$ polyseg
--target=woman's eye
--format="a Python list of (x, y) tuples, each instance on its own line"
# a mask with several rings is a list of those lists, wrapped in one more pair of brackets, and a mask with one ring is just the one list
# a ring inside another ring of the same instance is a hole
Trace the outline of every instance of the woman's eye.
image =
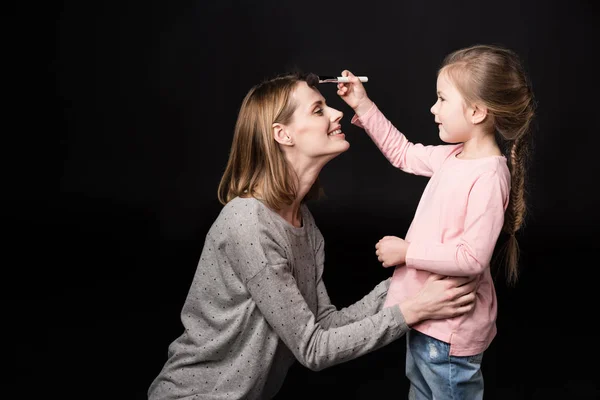
[(321, 108), (317, 108), (314, 112), (317, 114), (322, 115), (323, 113), (323, 109)]

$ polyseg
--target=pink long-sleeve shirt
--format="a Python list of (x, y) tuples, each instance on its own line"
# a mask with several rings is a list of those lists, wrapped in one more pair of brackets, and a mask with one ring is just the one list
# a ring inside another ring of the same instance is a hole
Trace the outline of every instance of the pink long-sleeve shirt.
[(473, 311), (462, 316), (443, 320), (428, 320), (412, 327), (416, 330), (450, 344), (450, 355), (465, 356), (477, 354), (487, 349), (496, 334), (497, 300), (490, 269), (490, 260), (504, 221), (504, 213), (508, 204), (510, 188), (510, 173), (504, 156), (493, 156), (468, 160), (455, 157), (461, 152), (463, 145), (426, 145), (412, 143), (388, 121), (375, 104), (368, 112), (359, 118), (355, 115), (351, 122), (364, 129), (391, 163), (396, 167), (408, 173), (430, 177), (405, 238), (409, 245), (406, 256), (406, 264), (395, 268), (384, 306), (399, 302), (418, 293), (431, 272), (449, 276), (479, 276), (480, 284), (476, 294), (476, 302)]

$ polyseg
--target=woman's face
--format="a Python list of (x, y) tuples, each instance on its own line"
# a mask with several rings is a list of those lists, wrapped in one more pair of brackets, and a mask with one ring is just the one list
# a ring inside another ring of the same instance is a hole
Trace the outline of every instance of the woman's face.
[(294, 157), (304, 157), (310, 159), (323, 159), (327, 161), (349, 149), (350, 144), (345, 140), (345, 136), (341, 129), (340, 121), (343, 116), (342, 112), (327, 106), (323, 97), (317, 90), (310, 87), (305, 82), (301, 81), (296, 86), (291, 99), (297, 106), (294, 112), (290, 123), (285, 126), (284, 130), (293, 146), (288, 146), (288, 151), (291, 151)]

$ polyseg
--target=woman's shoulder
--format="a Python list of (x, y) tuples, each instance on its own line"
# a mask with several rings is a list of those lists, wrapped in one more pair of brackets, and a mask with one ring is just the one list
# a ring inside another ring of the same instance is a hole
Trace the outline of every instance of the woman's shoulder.
[(228, 202), (222, 209), (218, 216), (217, 221), (226, 226), (238, 226), (245, 223), (260, 224), (264, 223), (265, 218), (268, 218), (268, 213), (265, 212), (265, 206), (257, 199), (250, 197), (245, 198), (237, 197)]

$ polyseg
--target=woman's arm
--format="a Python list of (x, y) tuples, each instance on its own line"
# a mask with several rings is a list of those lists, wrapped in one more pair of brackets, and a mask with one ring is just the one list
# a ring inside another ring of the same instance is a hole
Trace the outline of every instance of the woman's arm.
[(415, 296), (398, 305), (384, 308), (372, 315), (342, 326), (326, 329), (318, 322), (303, 298), (287, 265), (267, 265), (247, 283), (247, 287), (260, 311), (270, 325), (294, 355), (298, 361), (311, 370), (320, 370), (360, 356), (382, 347), (403, 336), (408, 331), (409, 326), (428, 318), (445, 318), (455, 316), (470, 310), (475, 296), (473, 292), (476, 283), (465, 278), (447, 279), (437, 276), (430, 277), (424, 288)]
[(325, 253), (324, 250), (324, 241), (321, 234), (317, 229), (317, 239), (318, 243), (315, 256), (317, 272), (317, 301), (318, 305), (317, 312), (317, 322), (326, 329), (342, 326), (373, 315), (380, 311), (384, 303), (388, 288), (390, 283), (388, 278), (377, 285), (371, 292), (355, 303), (345, 308), (338, 310), (331, 302), (326, 289), (323, 279)]
[(323, 281), (319, 279), (317, 288), (318, 298), (317, 320), (325, 329), (338, 327), (349, 324), (368, 317), (374, 315), (382, 309), (390, 282), (389, 278), (376, 285), (374, 289), (360, 300), (349, 306), (338, 310), (331, 302), (328, 295)]
[[(409, 329), (398, 306), (389, 307), (369, 316), (339, 327), (326, 329), (318, 322), (299, 290), (287, 264), (281, 265), (268, 265), (247, 282), (246, 286), (261, 313), (280, 338), (291, 351), (299, 362), (311, 370), (319, 370), (361, 356), (381, 347), (404, 335)], [(419, 309), (417, 304), (412, 310)]]

